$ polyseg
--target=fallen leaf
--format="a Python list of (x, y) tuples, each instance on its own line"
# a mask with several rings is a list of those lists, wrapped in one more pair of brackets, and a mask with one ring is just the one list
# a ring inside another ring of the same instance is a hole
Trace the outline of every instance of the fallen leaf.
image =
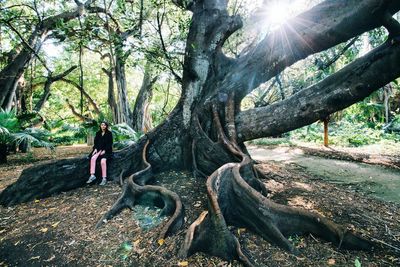
[(43, 261), (48, 262), (52, 260), (57, 256), (53, 255), (48, 259)]
[(335, 265), (336, 262), (335, 259), (329, 259), (327, 262), (328, 265)]
[(201, 205), (201, 201), (200, 203), (199, 201), (195, 203), (194, 206), (195, 207), (200, 207)]
[(41, 257), (39, 256), (34, 256), (36, 257), (32, 257), (28, 260), (33, 260), (38, 259)]
[(239, 235), (243, 232), (245, 232), (246, 228), (238, 228), (237, 233), (238, 231), (238, 235)]
[(33, 202), (38, 203), (41, 201), (37, 199)]
[(54, 229), (55, 228), (59, 225), (60, 221), (57, 222), (51, 225)]
[(178, 266), (188, 266), (188, 261), (181, 261), (183, 262), (178, 262)]
[(46, 233), (48, 230), (48, 228), (44, 227), (46, 228), (41, 228), (40, 231), (44, 233)]
[(165, 240), (164, 239), (160, 239), (157, 241), (160, 247), (161, 246), (165, 243)]

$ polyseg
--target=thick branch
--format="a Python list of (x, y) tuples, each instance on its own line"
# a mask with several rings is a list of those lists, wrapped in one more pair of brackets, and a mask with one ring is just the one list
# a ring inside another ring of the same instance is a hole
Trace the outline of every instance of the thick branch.
[(43, 59), (39, 56), (37, 51), (38, 49), (33, 48), (29, 43), (29, 42), (25, 40), (25, 39), (21, 34), (11, 23), (12, 22), (6, 22), (10, 29), (15, 33), (16, 33), (22, 42), (25, 48), (29, 50), (42, 64), (49, 73), (53, 72), (48, 68), (46, 63), (44, 59)]
[(50, 88), (52, 84), (53, 83), (63, 78), (73, 71), (73, 70), (77, 68), (77, 66), (73, 66), (71, 67), (62, 73), (58, 74), (59, 75), (53, 76), (52, 76), (51, 72), (45, 83), (44, 90), (44, 91), (39, 101), (36, 105), (34, 109), (36, 112), (40, 111), (46, 102), (50, 94)]
[(96, 114), (101, 114), (101, 112), (97, 104), (93, 99), (80, 85), (73, 81), (65, 78), (61, 78), (60, 80), (70, 84), (72, 85), (81, 91), (86, 98), (92, 106), (93, 107)]
[(297, 61), (303, 59), (312, 54), (325, 50), (362, 33), (373, 29), (382, 25), (387, 17), (387, 14), (393, 14), (400, 10), (400, 1), (386, 0), (368, 0), (366, 1), (350, 0), (348, 1), (326, 1), (303, 13), (292, 19), (286, 24), (272, 34), (265, 37), (263, 41), (244, 55), (239, 58), (232, 71), (227, 75), (219, 88), (227, 88), (224, 90), (236, 90), (238, 99), (241, 99), (262, 83), (267, 81)]
[[(357, 102), (362, 100), (373, 92), (400, 76), (400, 67), (398, 63), (400, 60), (400, 43), (389, 41), (345, 67), (341, 70), (309, 88), (305, 89), (285, 100), (266, 107), (252, 109), (239, 113), (236, 118), (236, 123), (238, 130), (238, 134), (240, 141), (250, 140), (256, 138), (274, 135), (290, 131), (312, 123), (320, 119), (326, 118), (330, 114), (343, 109)], [(379, 78), (375, 74), (380, 73)]]
[(71, 111), (77, 118), (83, 122), (94, 122), (95, 120), (89, 117), (82, 115), (78, 112), (75, 110), (74, 106), (70, 103), (68, 99), (66, 99), (66, 102)]

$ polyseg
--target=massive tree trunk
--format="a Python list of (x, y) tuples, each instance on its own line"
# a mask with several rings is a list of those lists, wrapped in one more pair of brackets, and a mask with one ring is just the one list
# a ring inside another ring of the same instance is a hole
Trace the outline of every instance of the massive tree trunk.
[[(299, 253), (286, 237), (291, 234), (313, 233), (344, 248), (371, 250), (376, 245), (358, 236), (314, 213), (273, 203), (266, 196), (267, 190), (259, 178), (259, 172), (246, 152), (243, 142), (255, 138), (282, 133), (311, 123), (361, 100), (400, 75), (400, 38), (395, 34), (386, 42), (363, 57), (356, 60), (332, 76), (276, 104), (240, 112), (240, 103), (247, 93), (276, 75), (286, 67), (309, 55), (331, 47), (373, 28), (385, 25), (391, 33), (397, 33), (400, 27), (389, 18), (400, 9), (400, 2), (392, 0), (342, 1), (326, 1), (295, 18), (280, 31), (269, 35), (256, 46), (236, 59), (226, 58), (221, 49), (226, 39), (242, 25), (240, 17), (228, 15), (225, 1), (204, 0), (189, 3), (176, 1), (193, 12), (186, 48), (181, 98), (173, 111), (163, 123), (148, 133), (140, 142), (116, 153), (116, 158), (111, 164), (109, 177), (124, 184), (123, 195), (102, 219), (109, 219), (117, 215), (121, 209), (135, 205), (147, 196), (163, 199), (166, 214), (171, 215), (171, 219), (163, 229), (162, 236), (172, 233), (181, 225), (182, 211), (179, 198), (172, 192), (145, 185), (153, 173), (171, 169), (191, 169), (200, 176), (208, 176), (206, 185), (209, 202), (208, 212), (204, 212), (189, 228), (180, 252), (184, 257), (201, 250), (228, 260), (239, 259), (247, 266), (253, 263), (241, 251), (239, 243), (227, 226), (246, 227), (271, 242), (292, 253)], [(82, 186), (89, 174), (87, 159), (74, 159), (39, 165), (24, 171), (18, 181), (0, 194), (0, 204), (10, 205)]]
[(15, 94), (16, 84), (17, 82), (24, 72), (33, 56), (38, 54), (43, 41), (50, 31), (55, 28), (60, 21), (66, 22), (75, 18), (81, 15), (86, 7), (92, 2), (90, 0), (85, 3), (85, 5), (79, 4), (77, 8), (74, 11), (66, 12), (49, 17), (39, 22), (39, 23), (35, 28), (27, 41), (22, 40), (23, 47), (16, 57), (5, 67), (0, 71), (0, 106), (4, 108), (7, 104), (6, 101), (8, 95), (8, 99), (13, 98)]

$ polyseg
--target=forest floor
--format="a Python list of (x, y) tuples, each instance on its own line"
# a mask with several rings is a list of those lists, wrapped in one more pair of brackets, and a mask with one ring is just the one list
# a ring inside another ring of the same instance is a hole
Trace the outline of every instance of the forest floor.
[[(164, 240), (157, 240), (158, 231), (162, 226), (164, 220), (156, 218), (157, 210), (145, 208), (139, 208), (134, 212), (126, 210), (97, 230), (94, 226), (119, 196), (120, 188), (117, 184), (110, 183), (105, 186), (91, 185), (44, 199), (40, 199), (8, 208), (0, 207), (0, 266), (242, 266), (237, 262), (228, 263), (218, 258), (198, 253), (186, 259), (178, 259), (177, 254), (187, 228), (206, 207), (204, 180), (197, 178), (186, 172), (171, 172), (158, 174), (155, 181), (180, 194), (186, 209), (185, 227), (177, 234)], [(292, 236), (288, 238), (300, 249), (302, 254), (298, 256), (291, 255), (244, 229), (231, 228), (232, 232), (237, 236), (243, 248), (259, 266), (400, 266), (400, 204), (393, 201), (385, 201), (373, 196), (362, 188), (348, 183), (333, 183), (323, 179), (324, 173), (316, 173), (296, 162), (286, 159), (279, 160), (279, 154), (272, 154), (274, 150), (282, 147), (251, 147), (250, 151), (259, 162), (258, 167), (264, 171), (267, 177), (264, 181), (271, 191), (271, 199), (278, 203), (300, 207), (320, 213), (338, 223), (359, 234), (382, 244), (383, 249), (372, 253), (368, 252), (339, 250), (331, 244), (311, 235), (303, 236)], [(16, 180), (22, 170), (38, 162), (50, 159), (72, 157), (86, 154), (90, 148), (83, 146), (58, 147), (54, 152), (36, 148), (33, 153), (24, 155), (9, 155), (9, 163), (0, 166), (0, 191)], [(396, 163), (398, 159), (395, 154), (387, 155), (366, 152), (360, 149), (340, 150), (330, 153), (327, 149), (319, 147), (303, 147), (304, 157), (310, 156), (309, 162), (315, 161), (314, 156), (346, 159), (343, 163), (374, 158), (373, 164), (386, 166), (385, 169), (397, 171)], [(344, 168), (351, 170), (351, 163)], [(283, 153), (291, 154), (290, 149)], [(360, 157), (361, 153), (369, 157)]]

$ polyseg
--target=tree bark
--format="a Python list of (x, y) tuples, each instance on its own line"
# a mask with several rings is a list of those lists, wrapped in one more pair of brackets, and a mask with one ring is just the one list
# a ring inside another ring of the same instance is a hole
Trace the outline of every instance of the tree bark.
[[(15, 93), (16, 86), (18, 81), (22, 75), (32, 57), (32, 53), (29, 49), (25, 48), (16, 56), (16, 58), (0, 71), (0, 88), (3, 88), (0, 92), (0, 104), (3, 109), (7, 109), (10, 100)], [(34, 32), (29, 40), (30, 45), (35, 49), (38, 50), (41, 44), (38, 40), (42, 36), (35, 36), (38, 35), (37, 31)]]
[(117, 123), (125, 123), (129, 125), (132, 125), (131, 116), (131, 111), (129, 107), (129, 103), (128, 99), (127, 88), (126, 80), (125, 65), (124, 59), (123, 59), (118, 56), (116, 56), (115, 63), (115, 75), (117, 87), (118, 99), (117, 103), (118, 105), (118, 118)]
[(152, 128), (151, 123), (151, 117), (149, 113), (149, 103), (152, 97), (152, 86), (157, 81), (157, 77), (152, 78), (150, 69), (149, 71), (149, 66), (146, 66), (142, 84), (135, 102), (134, 108), (132, 114), (133, 129), (138, 132), (146, 133)]
[(108, 104), (112, 113), (113, 121), (114, 123), (118, 123), (118, 108), (114, 91), (114, 82), (112, 69), (108, 70), (107, 70), (104, 68), (102, 68), (103, 72), (107, 75), (108, 79), (108, 99), (107, 97)]

